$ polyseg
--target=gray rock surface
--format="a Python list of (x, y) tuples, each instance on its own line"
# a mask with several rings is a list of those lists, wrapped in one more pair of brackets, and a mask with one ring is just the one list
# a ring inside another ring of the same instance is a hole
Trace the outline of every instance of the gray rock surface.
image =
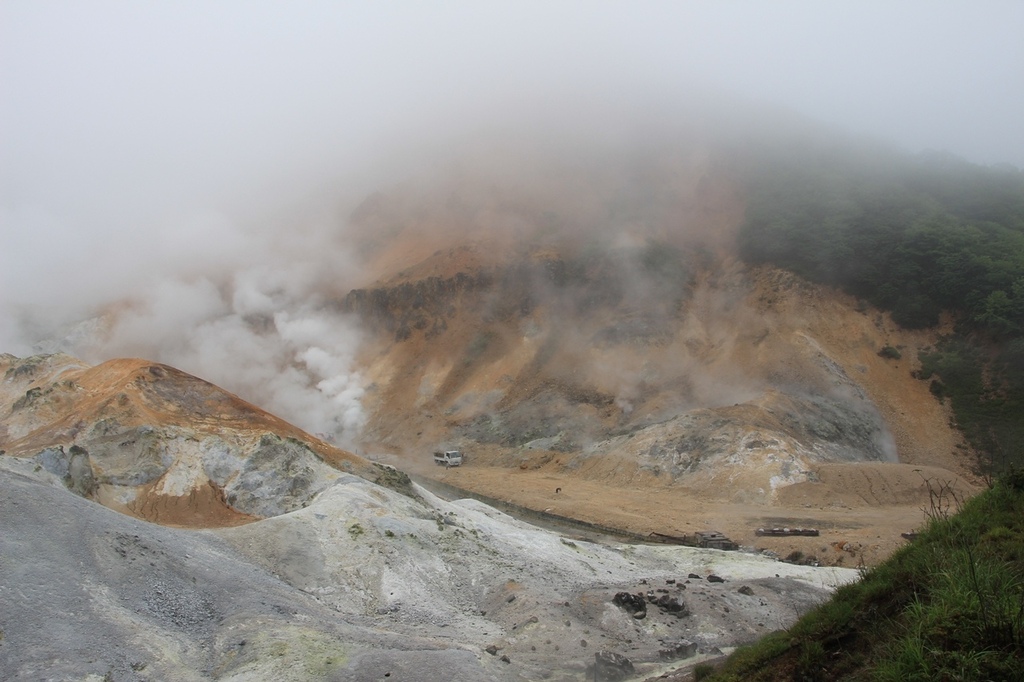
[[(69, 492), (60, 477), (31, 459), (0, 458), (0, 678), (15, 680), (58, 679), (158, 680), (579, 680), (599, 650), (627, 656), (640, 674), (664, 669), (663, 651), (684, 639), (703, 649), (731, 646), (787, 625), (836, 584), (856, 577), (853, 571), (792, 566), (749, 555), (664, 546), (599, 545), (537, 529), (474, 501), (443, 502), (418, 487), (416, 499), (344, 473), (305, 508), (243, 526), (209, 531), (168, 528), (129, 518)], [(655, 608), (641, 621), (612, 603), (617, 591), (639, 592), (641, 579), (685, 600), (692, 613), (683, 618)], [(682, 586), (682, 577), (692, 570), (725, 575), (730, 583)], [(737, 593), (737, 583), (755, 585), (755, 597)]]

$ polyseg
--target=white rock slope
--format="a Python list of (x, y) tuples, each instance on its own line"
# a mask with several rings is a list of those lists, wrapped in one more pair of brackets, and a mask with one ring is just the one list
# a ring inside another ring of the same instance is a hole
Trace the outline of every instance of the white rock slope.
[[(597, 545), (534, 528), (474, 501), (443, 502), (418, 487), (413, 498), (344, 473), (306, 508), (239, 527), (211, 531), (168, 528), (130, 518), (74, 494), (30, 459), (0, 458), (0, 676), (5, 679), (220, 680), (582, 680), (597, 651), (613, 651), (631, 659), (639, 676), (669, 664), (664, 654), (689, 640), (705, 651), (737, 644), (788, 624), (840, 583), (857, 578), (855, 571), (791, 566), (750, 555), (664, 546)], [(611, 602), (617, 591), (648, 592), (686, 605), (686, 617), (651, 605), (641, 620)], [(724, 583), (708, 583), (711, 572), (725, 579)]]

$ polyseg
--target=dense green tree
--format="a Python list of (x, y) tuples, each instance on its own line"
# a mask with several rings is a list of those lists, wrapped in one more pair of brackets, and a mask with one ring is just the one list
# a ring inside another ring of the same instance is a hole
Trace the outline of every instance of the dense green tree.
[(1024, 173), (1012, 167), (979, 167), (946, 154), (905, 155), (883, 147), (817, 138), (768, 142), (739, 156), (749, 198), (746, 222), (738, 240), (742, 256), (752, 263), (772, 263), (815, 281), (837, 286), (891, 312), (895, 321), (911, 329), (935, 325), (942, 311), (950, 311), (958, 321), (956, 336), (925, 360), (925, 377), (937, 376), (936, 393), (951, 398), (958, 420), (973, 444), (996, 460), (1024, 465), (1024, 215)]

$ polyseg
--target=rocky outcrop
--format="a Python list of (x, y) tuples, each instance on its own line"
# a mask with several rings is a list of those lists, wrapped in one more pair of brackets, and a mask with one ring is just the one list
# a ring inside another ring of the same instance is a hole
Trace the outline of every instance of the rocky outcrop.
[(358, 473), (411, 493), (408, 479), (332, 447), (207, 382), (170, 367), (138, 360), (112, 361), (93, 369), (68, 356), (54, 355), (22, 359), (3, 355), (0, 412), (7, 412), (0, 448), (9, 454), (30, 458), (72, 491), (123, 512), (161, 523), (204, 527), (236, 524), (291, 512), (304, 507), (344, 471)]
[[(449, 277), (431, 276), (351, 290), (339, 304), (343, 312), (358, 314), (370, 327), (393, 334), (396, 341), (406, 340), (416, 331), (429, 338), (444, 334), (457, 312), (474, 311), (487, 323), (527, 319), (542, 305), (573, 316), (586, 315), (627, 305), (628, 314), (614, 324), (601, 327), (594, 331), (592, 343), (607, 347), (625, 344), (659, 344), (671, 337), (672, 330), (665, 317), (677, 309), (692, 282), (689, 277), (691, 261), (664, 244), (651, 242), (640, 249), (622, 249), (565, 258), (554, 255), (539, 257), (526, 255), (500, 266), (456, 273)], [(673, 253), (680, 261), (666, 260), (666, 253)], [(643, 305), (637, 305), (640, 295), (646, 299)]]
[(488, 290), (494, 285), (495, 277), (493, 273), (485, 271), (472, 274), (460, 273), (450, 278), (430, 277), (422, 280), (368, 289), (356, 289), (349, 292), (339, 305), (343, 312), (356, 314), (369, 326), (394, 335), (395, 340), (401, 341), (410, 337), (414, 330), (422, 332), (429, 337), (439, 335), (447, 329), (447, 322), (454, 313), (457, 305), (465, 305), (462, 299), (471, 294)]
[(54, 475), (71, 491), (83, 497), (91, 497), (95, 493), (97, 485), (94, 473), (92, 468), (88, 451), (77, 445), (72, 445), (66, 453), (62, 446), (48, 448), (39, 453), (34, 459), (41, 468)]

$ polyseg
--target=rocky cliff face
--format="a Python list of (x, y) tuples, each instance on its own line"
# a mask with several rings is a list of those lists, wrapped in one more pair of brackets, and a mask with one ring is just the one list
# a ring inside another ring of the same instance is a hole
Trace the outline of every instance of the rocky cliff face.
[[(972, 459), (945, 406), (915, 376), (918, 352), (934, 344), (942, 330), (908, 332), (862, 302), (780, 270), (748, 266), (737, 257), (735, 239), (744, 215), (743, 198), (723, 158), (700, 146), (667, 146), (567, 168), (559, 161), (530, 159), (530, 173), (500, 168), (501, 158), (485, 159), (373, 195), (354, 214), (347, 234), (364, 263), (365, 281), (333, 304), (361, 320), (366, 332), (357, 360), (365, 388), (361, 404), (368, 417), (360, 446), (374, 457), (493, 497), (645, 533), (681, 534), (708, 527), (724, 530), (741, 543), (803, 553), (831, 563), (880, 560), (902, 542), (899, 533), (918, 524), (930, 480), (954, 482), (967, 494), (973, 488)], [(754, 528), (773, 522), (832, 528), (827, 542), (759, 540)], [(434, 469), (428, 453), (440, 447), (466, 452), (467, 465), (449, 472)], [(858, 547), (858, 557), (833, 547)]]
[[(604, 251), (549, 245), (542, 251), (525, 247), (504, 267), (458, 270), (467, 250), (432, 255), (431, 260), (457, 272), (450, 276), (416, 279), (408, 270), (400, 280), (351, 292), (342, 304), (347, 311), (358, 314), (377, 335), (362, 354), (370, 384), (365, 403), (371, 415), (366, 439), (382, 448), (404, 452), (427, 452), (439, 440), (485, 456), (486, 462), (507, 466), (555, 453), (565, 469), (575, 469), (584, 460), (607, 460), (625, 477), (650, 476), (668, 483), (701, 487), (718, 476), (743, 475), (749, 482), (743, 498), (770, 501), (779, 486), (810, 480), (818, 463), (892, 462), (908, 461), (955, 438), (940, 403), (929, 397), (913, 409), (941, 427), (940, 433), (916, 432), (913, 439), (897, 435), (908, 415), (888, 413), (878, 403), (892, 398), (879, 389), (878, 379), (907, 393), (926, 395), (905, 364), (876, 355), (886, 344), (899, 343), (909, 357), (933, 339), (907, 334), (835, 293), (800, 289), (799, 281), (772, 270), (749, 270), (728, 258), (696, 247), (676, 248), (650, 239)], [(812, 308), (824, 300), (836, 317), (829, 319)], [(857, 329), (848, 338), (832, 324), (839, 322)]]

